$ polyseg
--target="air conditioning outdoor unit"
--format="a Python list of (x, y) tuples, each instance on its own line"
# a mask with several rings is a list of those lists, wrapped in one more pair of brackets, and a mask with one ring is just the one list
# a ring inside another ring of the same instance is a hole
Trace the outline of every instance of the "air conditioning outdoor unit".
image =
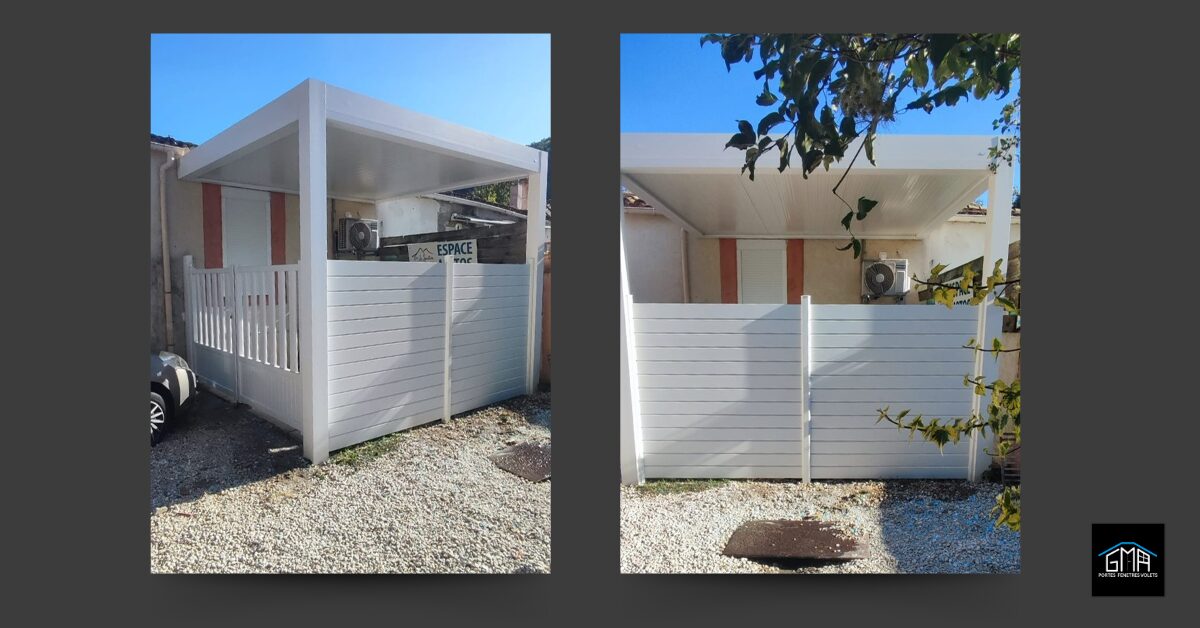
[(863, 285), (864, 295), (870, 298), (876, 298), (888, 296), (903, 296), (910, 290), (910, 277), (907, 269), (908, 263), (906, 259), (881, 259), (864, 261), (863, 266)]
[(380, 240), (380, 229), (381, 221), (369, 219), (340, 218), (337, 239), (337, 252), (356, 252), (375, 251), (379, 248)]

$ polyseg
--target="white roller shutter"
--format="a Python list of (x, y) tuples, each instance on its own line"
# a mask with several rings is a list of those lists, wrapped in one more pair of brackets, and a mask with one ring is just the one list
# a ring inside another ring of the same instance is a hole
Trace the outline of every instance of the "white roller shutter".
[(738, 240), (738, 276), (739, 302), (747, 304), (757, 303), (778, 304), (786, 303), (786, 242), (782, 240)]

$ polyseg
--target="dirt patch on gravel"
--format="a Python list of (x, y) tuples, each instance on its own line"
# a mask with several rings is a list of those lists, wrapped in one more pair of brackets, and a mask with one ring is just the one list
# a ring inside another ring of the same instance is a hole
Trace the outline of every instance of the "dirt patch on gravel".
[[(877, 481), (789, 482), (729, 481), (705, 491), (677, 492), (662, 484), (652, 491), (629, 487), (621, 487), (621, 570), (625, 573), (1020, 573), (1020, 534), (995, 526), (990, 512), (1000, 485), (959, 481)], [(726, 542), (737, 528), (748, 521), (779, 519), (826, 522), (858, 540), (869, 557), (850, 561), (776, 561), (768, 563), (721, 555)]]

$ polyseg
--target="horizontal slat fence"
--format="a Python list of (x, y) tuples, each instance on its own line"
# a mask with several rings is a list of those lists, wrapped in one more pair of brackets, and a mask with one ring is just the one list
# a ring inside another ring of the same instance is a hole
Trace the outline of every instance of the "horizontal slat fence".
[[(329, 434), (331, 451), (442, 418), (491, 403), (524, 393), (528, 319), (528, 264), (451, 264), (415, 262), (331, 261), (328, 266)], [(450, 326), (450, 345), (446, 344), (448, 321)]]
[[(644, 474), (651, 478), (968, 478), (969, 444), (947, 445), (943, 451), (877, 420), (879, 407), (941, 417), (965, 417), (970, 415), (972, 396), (961, 380), (973, 371), (973, 351), (962, 347), (976, 332), (978, 307), (851, 305), (635, 304), (633, 311)], [(989, 312), (988, 339), (999, 333), (1000, 312)]]

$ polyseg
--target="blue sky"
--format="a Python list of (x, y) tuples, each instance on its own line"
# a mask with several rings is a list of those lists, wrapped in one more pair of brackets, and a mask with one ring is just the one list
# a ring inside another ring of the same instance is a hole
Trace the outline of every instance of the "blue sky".
[(152, 35), (151, 40), (151, 132), (197, 143), (205, 141), (305, 79), (311, 77), (525, 145), (550, 135), (550, 36), (536, 35)]
[[(747, 119), (755, 123), (771, 109), (756, 106), (754, 99), (762, 90), (762, 83), (752, 77), (759, 64), (736, 64), (727, 72), (718, 47), (710, 44), (700, 48), (700, 34), (622, 34), (621, 39), (621, 131), (627, 132), (736, 132), (736, 119)], [(931, 115), (921, 111), (906, 112), (880, 133), (915, 134), (993, 134), (992, 123), (1009, 97), (1004, 100), (966, 101), (955, 106), (938, 108)], [(1019, 186), (1019, 165), (1014, 179)]]

